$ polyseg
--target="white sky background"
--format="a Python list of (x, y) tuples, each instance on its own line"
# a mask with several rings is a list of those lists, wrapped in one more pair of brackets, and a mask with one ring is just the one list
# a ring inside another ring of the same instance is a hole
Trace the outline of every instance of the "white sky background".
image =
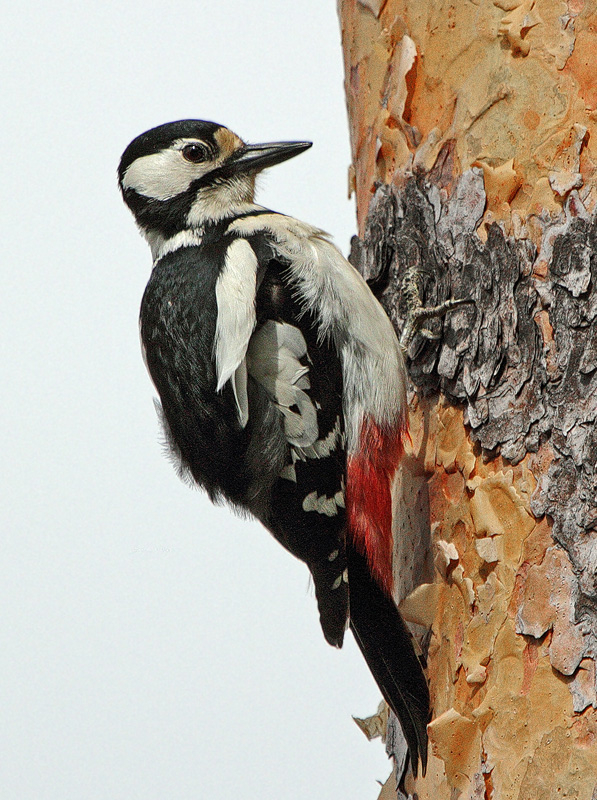
[(193, 116), (223, 122), (251, 142), (287, 139), (313, 139), (313, 150), (270, 171), (261, 182), (260, 202), (331, 230), (345, 253), (354, 227), (354, 208), (346, 199), (349, 153), (338, 20), (333, 0), (212, 0), (105, 2), (19, 3), (3, 22), (1, 52), (4, 101), (0, 140), (2, 156), (2, 242), (0, 339), (2, 394), (0, 633), (0, 797), (6, 800), (259, 800), (374, 800), (390, 768), (381, 744), (367, 742), (350, 718), (375, 712), (380, 695), (350, 635), (341, 653), (325, 645), (307, 572), (257, 524), (241, 521), (180, 483), (163, 453), (152, 398), (155, 393), (141, 361), (137, 328), (138, 305), (150, 271), (150, 255), (116, 189), (116, 167), (123, 148), (140, 132), (166, 121)]

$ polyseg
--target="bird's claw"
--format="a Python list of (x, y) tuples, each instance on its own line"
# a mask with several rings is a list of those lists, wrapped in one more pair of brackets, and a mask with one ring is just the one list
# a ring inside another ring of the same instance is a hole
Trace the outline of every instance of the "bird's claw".
[(403, 280), (402, 291), (407, 310), (405, 323), (400, 338), (400, 346), (406, 351), (417, 333), (428, 340), (439, 340), (441, 335), (421, 326), (430, 319), (442, 318), (447, 313), (463, 305), (473, 303), (473, 299), (459, 299), (451, 298), (436, 306), (424, 307), (421, 298), (417, 279), (420, 274), (420, 269), (413, 267), (407, 271)]

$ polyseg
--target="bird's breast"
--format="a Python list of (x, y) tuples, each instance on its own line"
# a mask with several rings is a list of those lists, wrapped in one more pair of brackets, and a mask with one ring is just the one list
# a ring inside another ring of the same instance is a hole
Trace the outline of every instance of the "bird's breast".
[(214, 497), (223, 496), (235, 504), (247, 505), (249, 496), (254, 495), (255, 467), (248, 465), (247, 453), (251, 451), (252, 443), (261, 415), (258, 410), (246, 427), (241, 426), (234, 394), (229, 382), (218, 390), (214, 345), (217, 323), (216, 285), (219, 271), (199, 253), (182, 257), (180, 253), (166, 256), (156, 265), (145, 291), (141, 307), (141, 335), (147, 366), (160, 397), (166, 436), (176, 462)]
[[(215, 375), (212, 353), (217, 313), (215, 295), (215, 286), (217, 275), (213, 269), (202, 269), (202, 259), (190, 257), (190, 253), (177, 253), (165, 257), (155, 265), (143, 297), (140, 315), (141, 335), (151, 376), (163, 399), (163, 394), (178, 389), (182, 394), (176, 399), (185, 405), (199, 389), (208, 394), (215, 389)], [(190, 250), (199, 250), (199, 248), (184, 248)]]

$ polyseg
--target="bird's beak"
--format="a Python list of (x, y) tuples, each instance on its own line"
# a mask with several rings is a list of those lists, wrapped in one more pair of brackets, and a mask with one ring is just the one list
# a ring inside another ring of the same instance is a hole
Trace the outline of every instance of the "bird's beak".
[(312, 146), (312, 142), (277, 142), (273, 143), (246, 145), (233, 155), (228, 165), (228, 170), (234, 173), (259, 171), (287, 160), (299, 154)]

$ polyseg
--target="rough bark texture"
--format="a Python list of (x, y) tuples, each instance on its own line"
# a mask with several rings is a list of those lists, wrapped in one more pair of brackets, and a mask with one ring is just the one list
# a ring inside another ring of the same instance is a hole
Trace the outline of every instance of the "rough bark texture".
[[(502, 0), (454, 3), (425, 0), (339, 0), (360, 236), (353, 246), (353, 260), (368, 278), (388, 277), (382, 300), (399, 331), (405, 318), (401, 282), (410, 267), (418, 267), (425, 304), (435, 304), (452, 296), (475, 300), (436, 325), (439, 340), (416, 339), (409, 352), (412, 449), (396, 484), (396, 571), (403, 611), (414, 623), (430, 626), (429, 673), (435, 715), (429, 729), (433, 753), (427, 776), (412, 787), (419, 800), (597, 798), (597, 701), (594, 666), (597, 647), (597, 256), (597, 89), (597, 9), (581, 0)], [(390, 738), (400, 758), (400, 744), (390, 721)], [(383, 792), (395, 791), (391, 778)]]

